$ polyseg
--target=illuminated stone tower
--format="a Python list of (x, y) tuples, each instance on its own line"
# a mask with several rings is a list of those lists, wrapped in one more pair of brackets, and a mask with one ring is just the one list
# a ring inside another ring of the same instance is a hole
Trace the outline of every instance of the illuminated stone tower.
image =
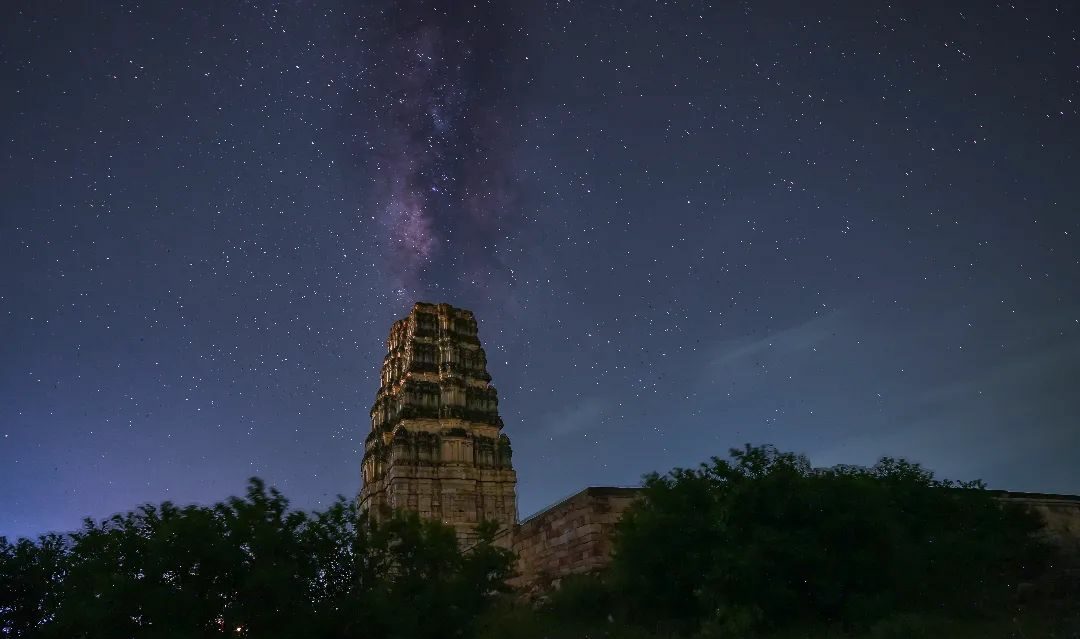
[(516, 474), (512, 467), (510, 440), (501, 431), (497, 394), (486, 368), (486, 356), (477, 337), (477, 324), (472, 312), (443, 304), (416, 303), (408, 316), (395, 322), (391, 328), (381, 372), (381, 384), (371, 411), (371, 431), (366, 439), (362, 467), (363, 484), (359, 504), (377, 519), (396, 509), (415, 511), (425, 518), (438, 519), (454, 527), (462, 544), (469, 544), (475, 537), (475, 525), (483, 519), (496, 520), (505, 529), (516, 525)]

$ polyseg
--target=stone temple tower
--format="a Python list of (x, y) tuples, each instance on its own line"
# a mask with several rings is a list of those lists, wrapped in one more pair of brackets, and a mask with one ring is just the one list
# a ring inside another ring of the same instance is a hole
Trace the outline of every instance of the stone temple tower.
[(362, 467), (363, 486), (360, 493), (360, 506), (378, 519), (395, 509), (416, 511), (423, 517), (441, 520), (455, 528), (460, 542), (466, 546), (475, 539), (475, 527), (480, 520), (495, 520), (505, 529), (516, 525), (516, 474), (512, 467), (510, 440), (501, 431), (503, 424), (499, 416), (497, 394), (486, 368), (486, 356), (477, 337), (477, 324), (472, 312), (443, 304), (416, 303), (408, 316), (395, 322), (391, 328), (381, 372), (381, 384), (371, 411), (371, 431), (366, 439)]

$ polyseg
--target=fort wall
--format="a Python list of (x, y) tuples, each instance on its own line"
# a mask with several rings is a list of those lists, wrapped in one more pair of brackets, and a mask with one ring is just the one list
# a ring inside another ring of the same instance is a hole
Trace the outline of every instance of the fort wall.
[(1080, 496), (1000, 491), (995, 491), (998, 497), (1004, 501), (1023, 504), (1040, 516), (1045, 523), (1044, 534), (1048, 540), (1063, 551), (1068, 558), (1080, 565)]
[(640, 495), (641, 488), (601, 487), (589, 487), (525, 520), (515, 529), (512, 546), (517, 556), (517, 577), (511, 582), (514, 587), (527, 593), (542, 591), (550, 587), (553, 582), (569, 574), (590, 572), (605, 566), (610, 559), (613, 529), (625, 511)]
[[(537, 594), (556, 586), (561, 578), (571, 574), (586, 573), (602, 568), (611, 560), (613, 529), (625, 511), (641, 494), (641, 489), (633, 487), (589, 487), (531, 516), (516, 527), (513, 534), (512, 547), (517, 555), (517, 575), (510, 584), (527, 595)], [(1046, 524), (1045, 535), (1049, 541), (1064, 551), (1069, 560), (1080, 562), (1080, 496), (994, 491), (997, 497), (1003, 501), (1026, 505), (1042, 517)]]

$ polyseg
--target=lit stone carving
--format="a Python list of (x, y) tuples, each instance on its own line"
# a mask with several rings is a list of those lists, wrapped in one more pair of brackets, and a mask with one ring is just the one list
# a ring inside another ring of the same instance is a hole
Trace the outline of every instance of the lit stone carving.
[(475, 539), (475, 527), (481, 520), (494, 520), (509, 532), (517, 522), (516, 474), (512, 467), (510, 439), (501, 432), (503, 424), (499, 416), (497, 394), (486, 368), (486, 356), (477, 337), (477, 325), (472, 312), (443, 304), (416, 303), (408, 317), (393, 323), (380, 376), (381, 384), (371, 411), (371, 430), (364, 444), (360, 506), (378, 520), (396, 509), (418, 512), (422, 517), (441, 520), (456, 529), (460, 543), (468, 547)]

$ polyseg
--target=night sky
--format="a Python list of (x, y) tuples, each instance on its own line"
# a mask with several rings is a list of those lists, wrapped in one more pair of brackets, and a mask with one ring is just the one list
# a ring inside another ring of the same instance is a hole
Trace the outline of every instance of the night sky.
[(417, 301), (447, 302), (476, 312), (518, 473), (522, 517), (587, 485), (631, 485), (646, 471), (693, 464), (749, 441), (807, 453), (814, 464), (868, 463), (885, 454), (912, 458), (953, 479), (983, 478), (992, 488), (1080, 494), (1080, 7), (1075, 3), (716, 2), (359, 3), (294, 1), (276, 3), (4, 3), (0, 23), (3, 149), (0, 159), (0, 535), (75, 529), (83, 516), (103, 517), (147, 501), (211, 502), (243, 491), (247, 476), (261, 475), (306, 509), (358, 492), (361, 450), (389, 326)]

